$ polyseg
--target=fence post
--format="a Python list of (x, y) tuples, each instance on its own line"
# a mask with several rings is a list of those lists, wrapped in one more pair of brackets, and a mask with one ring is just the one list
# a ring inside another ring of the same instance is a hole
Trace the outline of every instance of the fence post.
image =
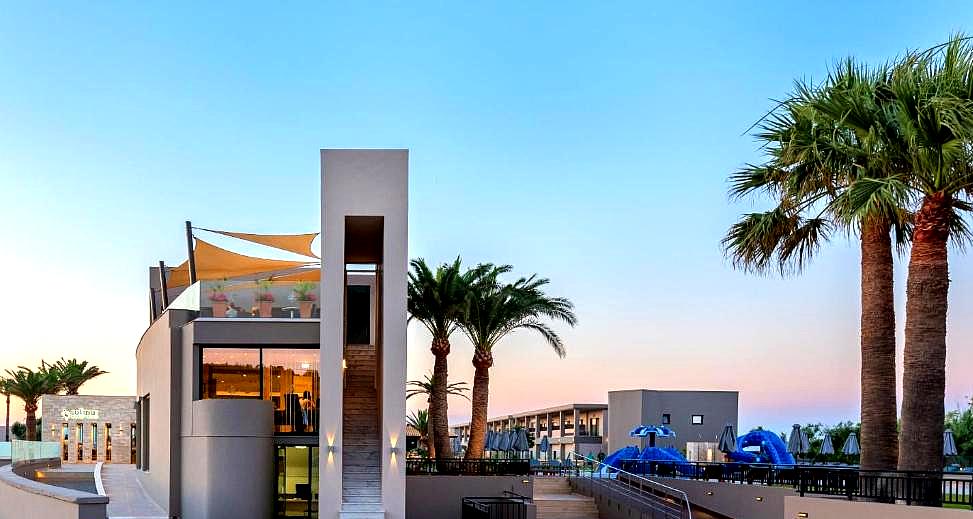
[(911, 472), (906, 472), (906, 486), (905, 490), (906, 496), (906, 504), (911, 506), (913, 485), (911, 474)]
[(798, 477), (799, 483), (799, 493), (800, 497), (805, 497), (805, 485), (804, 470), (800, 468), (797, 468)]

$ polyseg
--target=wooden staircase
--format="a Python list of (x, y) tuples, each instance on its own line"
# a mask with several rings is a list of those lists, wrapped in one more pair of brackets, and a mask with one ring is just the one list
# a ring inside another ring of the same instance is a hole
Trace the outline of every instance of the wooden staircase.
[(566, 478), (558, 477), (535, 477), (533, 481), (533, 499), (537, 512), (537, 519), (599, 519), (598, 509), (593, 498), (573, 493)]
[(383, 518), (381, 487), (381, 449), (377, 386), (377, 359), (375, 347), (370, 345), (347, 345), (345, 349), (344, 359), (346, 364), (344, 372), (343, 409), (342, 490), (342, 518), (368, 519)]

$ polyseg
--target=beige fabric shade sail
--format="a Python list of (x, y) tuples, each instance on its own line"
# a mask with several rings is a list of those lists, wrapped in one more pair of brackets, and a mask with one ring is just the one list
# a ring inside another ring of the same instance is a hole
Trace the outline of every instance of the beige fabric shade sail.
[(206, 229), (200, 229), (275, 248), (314, 258), (320, 258), (311, 250), (311, 245), (319, 233), (310, 233), (290, 235), (272, 235), (245, 233)]
[[(317, 263), (312, 261), (297, 261), (268, 259), (249, 256), (233, 252), (214, 245), (198, 238), (194, 238), (195, 245), (194, 252), (197, 280), (218, 280), (265, 273), (272, 273), (311, 265)], [(169, 287), (185, 286), (189, 284), (188, 260), (170, 270), (167, 282)], [(284, 276), (273, 279), (283, 279)], [(318, 279), (321, 273), (317, 272)]]

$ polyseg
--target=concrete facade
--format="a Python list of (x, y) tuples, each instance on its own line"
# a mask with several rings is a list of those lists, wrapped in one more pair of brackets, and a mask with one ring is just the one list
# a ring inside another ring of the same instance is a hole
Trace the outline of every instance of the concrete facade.
[(899, 504), (892, 504), (874, 503), (836, 499), (791, 496), (785, 498), (783, 515), (785, 519), (806, 517), (816, 519), (845, 519), (849, 518), (862, 519), (959, 519), (968, 518), (971, 513), (969, 509), (954, 509), (918, 506), (906, 506)]
[(99, 462), (125, 464), (133, 463), (132, 452), (132, 428), (136, 423), (135, 396), (44, 395), (41, 399), (42, 441), (56, 442), (61, 445), (62, 460), (66, 463), (95, 463)]
[[(738, 431), (738, 391), (671, 391), (636, 389), (609, 392), (609, 411), (611, 419), (608, 428), (607, 441), (609, 453), (628, 445), (638, 444), (640, 440), (629, 437), (629, 433), (638, 425), (665, 425), (676, 433), (676, 438), (659, 438), (656, 446), (671, 446), (683, 451), (687, 451), (687, 444), (715, 444), (724, 426), (729, 423)], [(701, 423), (694, 423), (694, 416), (700, 418)], [(715, 445), (709, 445), (707, 449), (714, 450)]]
[(2, 466), (0, 470), (0, 519), (105, 519), (108, 498), (79, 491), (40, 483), (23, 477), (15, 473), (11, 466)]

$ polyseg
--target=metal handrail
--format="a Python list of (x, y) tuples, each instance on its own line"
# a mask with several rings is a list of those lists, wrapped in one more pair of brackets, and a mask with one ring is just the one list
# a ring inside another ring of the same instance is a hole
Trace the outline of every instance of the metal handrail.
[[(642, 493), (642, 483), (672, 497), (680, 499), (685, 506), (686, 515), (687, 519), (692, 517), (691, 505), (686, 492), (681, 490), (649, 479), (644, 477), (606, 464), (596, 459), (587, 456), (571, 452), (575, 459), (580, 458), (592, 463), (596, 466), (606, 469), (609, 475), (612, 471), (622, 474), (640, 481), (639, 492)], [(581, 472), (579, 469), (579, 476)]]

